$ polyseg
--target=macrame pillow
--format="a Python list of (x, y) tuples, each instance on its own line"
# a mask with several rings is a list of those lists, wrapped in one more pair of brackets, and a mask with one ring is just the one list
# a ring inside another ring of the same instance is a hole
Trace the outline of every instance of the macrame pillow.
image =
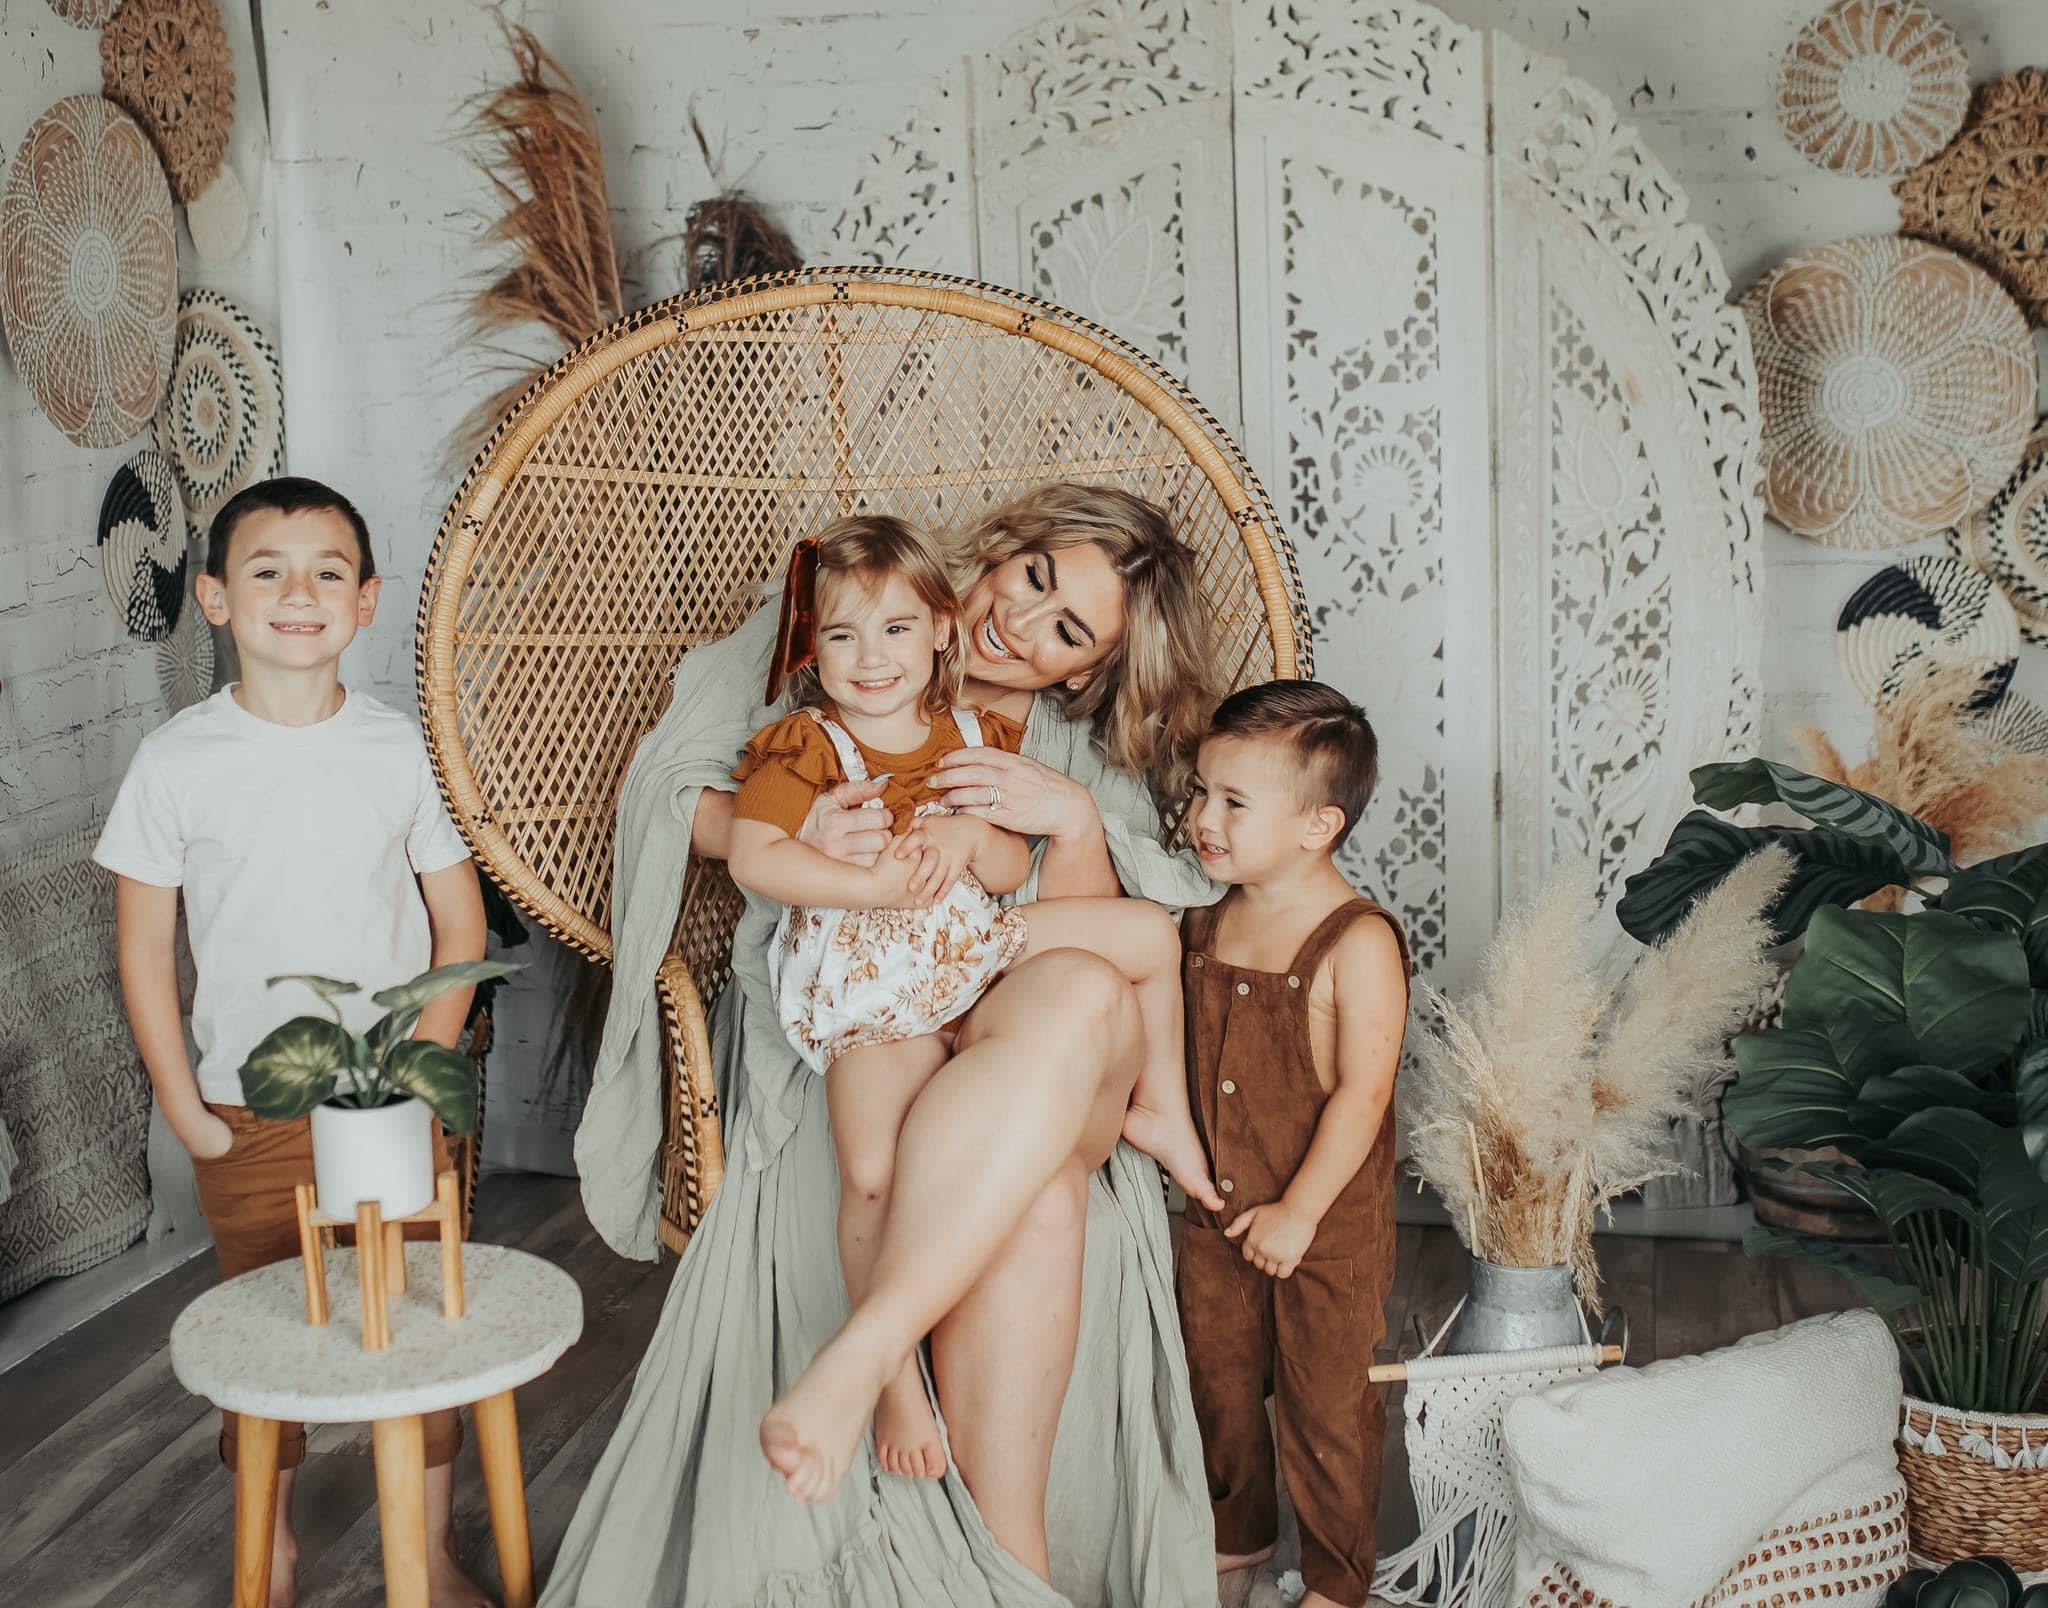
[(1905, 1498), (1893, 1448), (1902, 1393), (1896, 1351), (1882, 1320), (1867, 1311), (1808, 1319), (1718, 1351), (1573, 1380), (1507, 1405), (1502, 1429), (1521, 1508), (1513, 1602), (1550, 1608), (1605, 1603), (1617, 1608), (1719, 1608), (1812, 1598), (1838, 1604), (1875, 1604), (1907, 1561)]

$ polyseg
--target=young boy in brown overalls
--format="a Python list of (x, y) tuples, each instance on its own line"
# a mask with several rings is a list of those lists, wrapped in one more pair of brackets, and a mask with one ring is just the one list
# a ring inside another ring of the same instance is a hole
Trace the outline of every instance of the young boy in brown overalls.
[(1331, 861), (1373, 791), (1377, 741), (1362, 711), (1333, 689), (1311, 682), (1273, 682), (1239, 691), (1218, 708), (1200, 751), (1189, 828), (1208, 875), (1233, 887), (1217, 906), (1189, 911), (1183, 923), (1186, 1038), (1192, 1105), (1226, 1209), (1220, 1215), (1189, 1201), (1177, 1274), (1179, 1305), (1214, 1514), (1219, 1573), (1250, 1567), (1272, 1556), (1278, 1528), (1274, 1451), (1263, 1402), (1275, 1396), (1279, 1464), (1298, 1520), (1307, 1605), (1364, 1605), (1373, 1571), (1384, 1405), (1368, 1378), (1394, 1268), (1391, 1098), (1404, 1030), (1411, 965), (1403, 932), (1388, 911), (1356, 894)]

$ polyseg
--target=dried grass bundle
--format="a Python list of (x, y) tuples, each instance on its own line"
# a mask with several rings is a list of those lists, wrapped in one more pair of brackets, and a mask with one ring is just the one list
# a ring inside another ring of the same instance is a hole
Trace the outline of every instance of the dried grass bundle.
[(1669, 1121), (1691, 1111), (1768, 976), (1771, 929), (1763, 914), (1794, 868), (1790, 855), (1774, 845), (1751, 856), (1696, 905), (1668, 939), (1644, 953), (1622, 984), (1604, 981), (1590, 944), (1600, 907), (1591, 866), (1562, 867), (1530, 907), (1511, 913), (1485, 955), (1479, 987), (1461, 1005), (1427, 989), (1441, 1028), (1415, 1042), (1416, 1067), (1398, 1088), (1413, 1168), (1438, 1191), (1472, 1254), (1513, 1267), (1571, 1265), (1581, 1299), (1598, 1312), (1598, 1275), (1590, 1244), (1596, 1214), (1614, 1199), (1678, 1169), (1664, 1149)]
[[(1956, 863), (1970, 865), (2029, 844), (2048, 805), (2048, 756), (2023, 753), (2000, 744), (1982, 718), (1983, 681), (1979, 669), (1960, 665), (1934, 668), (1909, 680), (1876, 711), (1871, 757), (1851, 768), (1833, 743), (1815, 727), (1797, 728), (1792, 735), (1797, 762), (1811, 774), (1874, 794), (1948, 833)], [(1865, 909), (1897, 909), (1904, 890), (1890, 887), (1864, 901)]]
[(803, 265), (803, 254), (789, 235), (742, 190), (724, 184), (721, 164), (693, 110), (689, 122), (707, 170), (719, 186), (717, 195), (689, 207), (682, 239), (684, 267), (688, 288), (694, 291), (705, 286), (795, 269)]
[[(490, 232), (515, 250), (511, 265), (475, 295), (467, 311), (474, 338), (540, 324), (571, 348), (624, 313), (624, 300), (613, 236), (600, 140), (594, 116), (565, 72), (526, 27), (500, 19), (516, 75), (511, 83), (478, 99), (472, 132), (481, 145), (476, 162), (506, 206)], [(468, 458), (546, 364), (507, 353), (520, 372), (464, 420), (450, 446), (457, 456)]]

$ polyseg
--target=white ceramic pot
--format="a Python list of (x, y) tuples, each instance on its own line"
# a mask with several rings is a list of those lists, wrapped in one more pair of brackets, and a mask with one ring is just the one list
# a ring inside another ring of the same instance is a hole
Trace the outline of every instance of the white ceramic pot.
[(427, 1206), (435, 1196), (431, 1110), (416, 1097), (366, 1111), (322, 1103), (312, 1112), (311, 1125), (317, 1198), (321, 1212), (353, 1221), (359, 1202), (375, 1200), (386, 1219), (408, 1215)]

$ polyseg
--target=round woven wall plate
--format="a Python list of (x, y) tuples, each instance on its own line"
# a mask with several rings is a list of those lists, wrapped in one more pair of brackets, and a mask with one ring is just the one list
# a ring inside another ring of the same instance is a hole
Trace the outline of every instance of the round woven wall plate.
[(220, 167), (233, 119), (235, 91), (231, 49), (214, 0), (125, 0), (101, 33), (101, 65), (104, 92), (135, 115), (155, 142), (172, 187), (180, 202), (189, 202), (204, 191)]
[(1762, 413), (1763, 496), (1768, 513), (1793, 531), (1829, 545), (1872, 548), (1906, 544), (1940, 532), (1986, 502), (2016, 465), (2033, 419), (2037, 386), (2033, 341), (2018, 307), (1985, 272), (1943, 248), (1893, 236), (1842, 240), (1786, 260), (1742, 298), (1753, 340)]
[(257, 326), (233, 303), (209, 289), (188, 291), (179, 302), (175, 359), (157, 423), (157, 447), (174, 463), (188, 514), (196, 527), (204, 528), (223, 504), (240, 489), (280, 472), (283, 445), (281, 378), (274, 350)]
[(2031, 68), (1980, 85), (1966, 127), (1946, 150), (1896, 183), (1903, 232), (1952, 246), (1991, 270), (2020, 301), (2035, 324), (2048, 323), (2048, 72)]
[(1780, 122), (1792, 144), (1820, 167), (1862, 175), (1903, 173), (1939, 152), (1962, 125), (1969, 103), (1968, 64), (1953, 29), (1915, 0), (1840, 0), (1808, 23), (1790, 44), (1781, 63), (1776, 96)]
[(2000, 749), (2030, 755), (2048, 754), (2048, 711), (2030, 700), (2009, 692), (1980, 717), (1980, 730), (1983, 736)]
[(69, 440), (86, 447), (116, 446), (139, 433), (157, 409), (169, 371), (176, 302), (175, 218), (161, 167), (141, 128), (116, 105), (96, 95), (62, 99), (31, 127), (15, 156), (0, 203), (0, 321), (17, 368), (42, 411)]
[(131, 637), (159, 643), (171, 634), (183, 611), (188, 562), (187, 527), (170, 464), (157, 452), (144, 450), (119, 469), (107, 489), (99, 516), (98, 543), (102, 579), (111, 605)]
[(1920, 669), (1963, 667), (1978, 671), (1985, 689), (1980, 702), (1985, 707), (2003, 696), (2015, 670), (2020, 646), (2019, 626), (2011, 606), (1987, 577), (1955, 558), (1930, 554), (1880, 571), (1856, 589), (1842, 608), (1837, 623), (1839, 657), (1845, 677), (1866, 702), (1879, 706), (1895, 695), (1906, 676)]
[(121, 0), (49, 0), (50, 7), (60, 18), (80, 28), (96, 29), (105, 26), (119, 6)]
[(248, 211), (245, 191), (233, 167), (224, 162), (207, 188), (186, 205), (186, 222), (197, 255), (208, 266), (221, 266), (231, 261), (240, 251), (247, 235)]
[[(195, 602), (184, 607), (173, 630), (156, 646), (159, 688), (168, 713), (175, 714), (212, 694), (216, 664), (213, 628)], [(187, 573), (196, 572), (204, 562), (197, 550), (188, 553)]]
[(2048, 420), (2043, 420), (2027, 443), (2018, 467), (1990, 501), (1951, 536), (1951, 549), (1997, 584), (2015, 610), (2024, 638), (2038, 645), (2048, 644)]

